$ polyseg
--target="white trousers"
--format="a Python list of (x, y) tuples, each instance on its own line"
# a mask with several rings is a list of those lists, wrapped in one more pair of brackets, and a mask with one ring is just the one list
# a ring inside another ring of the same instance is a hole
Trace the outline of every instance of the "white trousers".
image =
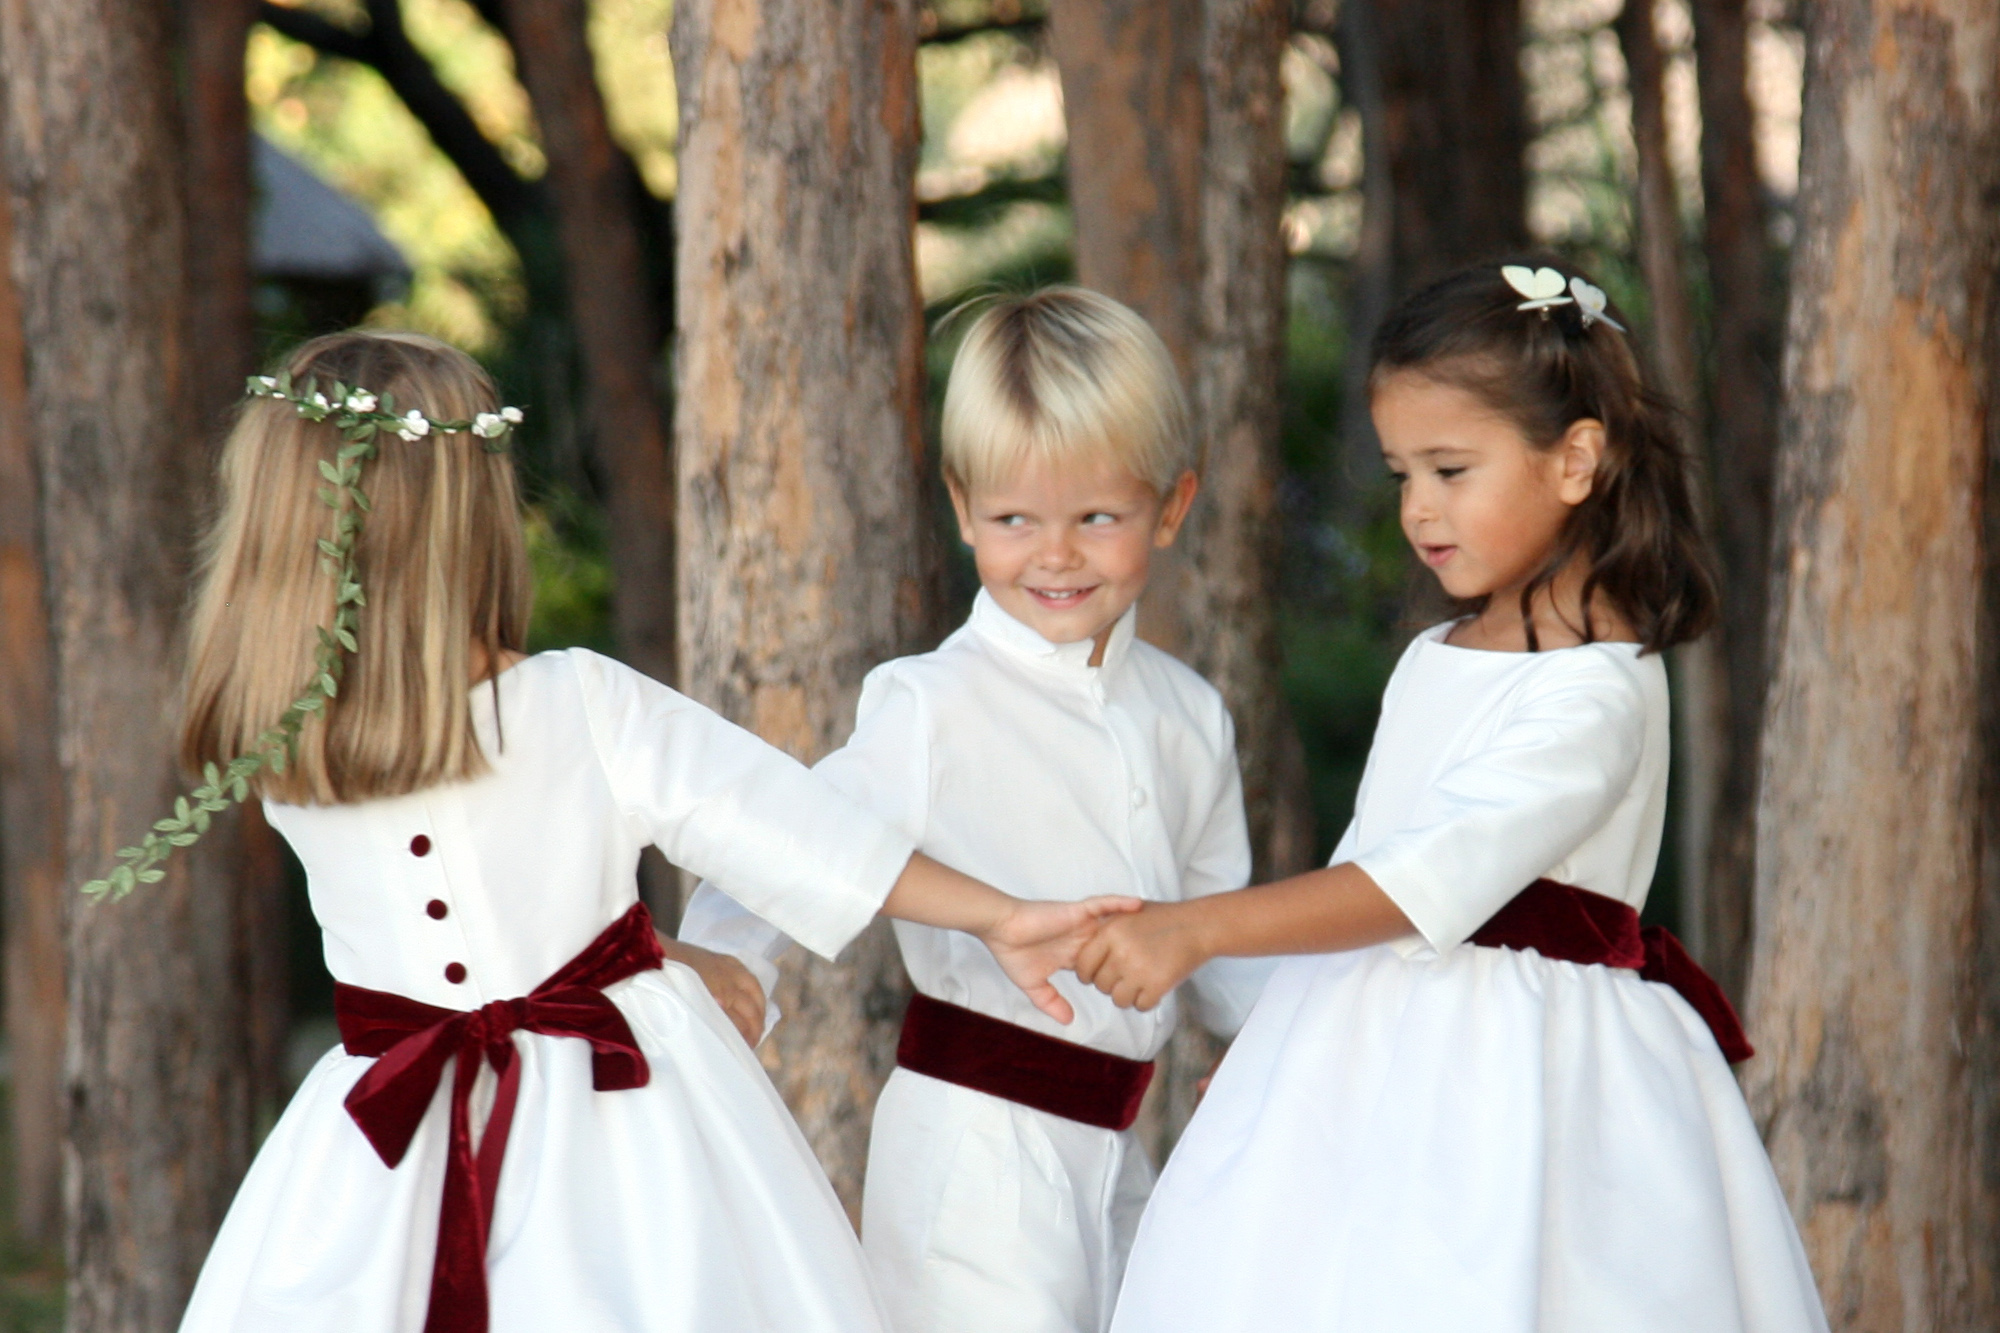
[(1133, 1237), (1153, 1183), (1154, 1169), (1135, 1135), (1086, 1125), (899, 1068), (891, 1074), (876, 1108), (864, 1194), (862, 1239), (893, 1333), (1101, 1333), (1108, 1328)]

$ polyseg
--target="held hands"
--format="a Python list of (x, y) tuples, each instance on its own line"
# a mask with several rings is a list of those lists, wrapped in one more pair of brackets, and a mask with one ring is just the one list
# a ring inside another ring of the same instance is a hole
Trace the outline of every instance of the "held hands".
[(1186, 903), (1151, 903), (1138, 913), (1105, 920), (1078, 952), (1074, 967), (1079, 978), (1107, 995), (1120, 1007), (1150, 1010), (1211, 956), (1200, 941)]
[(1074, 902), (1011, 900), (1011, 905), (984, 930), (976, 932), (994, 955), (1005, 973), (1043, 1012), (1064, 1025), (1074, 1020), (1074, 1009), (1049, 980), (1055, 972), (1077, 966), (1080, 951), (1087, 949), (1105, 925), (1130, 920), (1143, 904), (1136, 897), (1100, 896)]
[(750, 1046), (755, 1049), (763, 1033), (766, 1014), (766, 999), (762, 986), (748, 968), (735, 958), (676, 940), (655, 931), (668, 961), (679, 962), (695, 971), (725, 1014)]

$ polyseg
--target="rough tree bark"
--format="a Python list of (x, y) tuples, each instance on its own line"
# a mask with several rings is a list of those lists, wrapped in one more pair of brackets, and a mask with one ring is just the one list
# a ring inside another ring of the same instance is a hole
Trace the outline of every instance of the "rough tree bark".
[(1374, 328), (1394, 301), (1455, 267), (1525, 247), (1527, 114), (1520, 65), (1521, 25), (1519, 0), (1355, 0), (1341, 7), (1341, 53), (1364, 125), (1364, 224), (1348, 312), (1349, 365), (1343, 411), (1342, 508), (1359, 517), (1382, 469), (1365, 393), (1366, 363)]
[[(1627, 68), (1636, 163), (1634, 209), (1637, 251), (1648, 294), (1651, 319), (1645, 346), (1653, 380), (1685, 414), (1684, 443), (1692, 449), (1705, 438), (1698, 344), (1683, 256), (1683, 215), (1669, 156), (1665, 93), (1665, 62), (1658, 43), (1654, 0), (1627, 0), (1615, 25)], [(1712, 634), (1675, 651), (1674, 758), (1679, 793), (1676, 839), (1679, 855), (1680, 931), (1694, 921), (1694, 947), (1700, 948), (1705, 874), (1717, 797), (1729, 756), (1727, 682), (1719, 636)], [(1707, 509), (1709, 486), (1700, 485), (1700, 502)]]
[[(10, 275), (0, 272), (0, 701), (0, 883), (5, 895), (5, 1013), (9, 1060), (15, 1234), (32, 1247), (52, 1246), (62, 1238), (61, 1161), (61, 1083), (65, 1006), (63, 909), (67, 891), (63, 850), (63, 791), (58, 758), (52, 654), (41, 555), (38, 482), (28, 421), (25, 356), (19, 304)], [(0, 191), (0, 255), (12, 252), (11, 208)]]
[[(675, 428), (679, 480), (682, 679), (687, 692), (803, 759), (814, 759), (846, 737), (862, 675), (881, 660), (929, 645), (935, 621), (922, 431), (922, 317), (913, 264), (913, 173), (919, 145), (911, 0), (681, 0), (672, 29), (681, 111)], [(890, 1067), (906, 985), (889, 932), (878, 923), (832, 965), (794, 953), (778, 996), (788, 1018), (765, 1048), (776, 1080), (851, 1211), (856, 1211), (873, 1100)]]
[(1939, 0), (1905, 6), (1826, 0), (1808, 9), (1799, 238), (1793, 273), (1779, 488), (1774, 668), (1763, 740), (1750, 1012), (1759, 1058), (1746, 1068), (1747, 1091), (1791, 1200), (1835, 1330), (1985, 1329), (2000, 1326), (2000, 1160), (1996, 1160), (1996, 932), (2000, 921), (2000, 859), (1994, 782), (1996, 547), (1992, 479), (2000, 316), (1994, 281), (2000, 259), (2000, 31), (1987, 0)]
[[(1288, 31), (1288, 6), (1276, 0), (1115, 0), (1099, 3), (1057, 3), (1050, 26), (1064, 87), (1079, 279), (1131, 305), (1153, 324), (1182, 368), (1205, 457), (1204, 488), (1174, 559), (1160, 561), (1141, 615), (1144, 636), (1188, 660), (1221, 690), (1235, 718), (1258, 877), (1305, 869), (1314, 852), (1302, 750), (1282, 701), (1275, 617), (1279, 403), (1287, 262), (1280, 229), (1286, 182), (1279, 63)], [(1212, 1067), (1216, 1045), (1189, 1025), (1170, 1044), (1141, 1133), (1163, 1153), (1192, 1111), (1194, 1082)]]
[[(189, 447), (183, 176), (171, 63), (173, 12), (164, 0), (0, 0), (0, 117), (15, 236), (12, 258), (26, 344), (28, 422), (38, 452), (67, 814), (65, 849), (70, 867), (102, 867), (170, 803), (180, 784), (172, 742), (175, 643), (203, 458)], [(223, 835), (178, 858), (166, 880), (117, 905), (70, 904), (65, 1150), (70, 1329), (169, 1330), (250, 1152), (251, 1113), (243, 991), (234, 961), (233, 839)]]
[(1705, 861), (1694, 870), (1696, 894), (1686, 914), (1691, 946), (1728, 993), (1741, 997), (1749, 963), (1759, 736), (1767, 682), (1771, 517), (1776, 432), (1778, 320), (1772, 284), (1768, 226), (1755, 154), (1755, 119), (1747, 88), (1747, 31), (1744, 0), (1693, 0), (1702, 137), (1705, 253), (1710, 285), (1713, 374), (1707, 418), (1712, 510), (1723, 592), (1723, 614), (1715, 642), (1722, 660), (1717, 703), (1726, 709), (1727, 740), (1718, 759)]

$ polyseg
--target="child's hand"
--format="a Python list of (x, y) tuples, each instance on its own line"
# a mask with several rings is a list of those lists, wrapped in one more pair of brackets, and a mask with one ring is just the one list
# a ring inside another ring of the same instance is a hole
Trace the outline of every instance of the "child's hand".
[(1044, 1012), (1064, 1025), (1074, 1020), (1074, 1009), (1049, 981), (1055, 972), (1074, 966), (1080, 950), (1105, 919), (1138, 911), (1143, 904), (1139, 899), (1120, 896), (1098, 896), (1078, 902), (1019, 900), (980, 936), (1008, 976)]
[(766, 1014), (766, 999), (762, 986), (748, 968), (732, 956), (714, 952), (670, 938), (656, 931), (663, 951), (668, 960), (683, 964), (695, 971), (718, 1004), (749, 1045), (754, 1049), (762, 1036)]
[(1078, 977), (1111, 997), (1119, 1007), (1150, 1010), (1208, 958), (1196, 936), (1184, 904), (1148, 904), (1143, 912), (1103, 922), (1092, 938), (1081, 947), (1075, 965)]

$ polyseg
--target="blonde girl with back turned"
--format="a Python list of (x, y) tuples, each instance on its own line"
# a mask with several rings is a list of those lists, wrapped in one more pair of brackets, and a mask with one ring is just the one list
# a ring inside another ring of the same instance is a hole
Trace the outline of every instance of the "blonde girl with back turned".
[(1409, 542), (1462, 612), (1417, 636), (1390, 680), (1352, 822), (1326, 870), (1107, 922), (1077, 969), (1122, 1004), (1147, 1005), (1212, 957), (1286, 955), (1175, 1151), (1142, 1223), (1113, 1328), (1118, 1333), (1310, 1330), (1493, 1333), (1819, 1333), (1826, 1324), (1789, 1211), (1727, 1063), (1751, 1055), (1727, 1002), (1667, 934), (1638, 927), (1659, 846), (1667, 783), (1668, 699), (1661, 652), (1702, 632), (1715, 602), (1670, 413), (1645, 388), (1630, 342), (1598, 287), (1550, 262), (1468, 268), (1411, 297), (1386, 320), (1375, 342), (1370, 403)]
[[(268, 729), (317, 671), (322, 631), (342, 656), (337, 693), (302, 722), (291, 762), (255, 777), (271, 821), (299, 853), (334, 978), (343, 1043), (317, 1063), (258, 1154), (204, 1266), (182, 1326), (191, 1333), (770, 1330), (872, 1331), (880, 1319), (852, 1230), (784, 1106), (695, 968), (731, 996), (733, 963), (677, 947), (666, 959), (633, 888), (640, 846), (655, 843), (676, 863), (730, 882), (806, 945), (831, 956), (878, 912), (965, 930), (990, 945), (1001, 968), (1060, 1020), (1068, 1009), (1049, 983), (1097, 916), (1124, 903), (1024, 904), (911, 852), (913, 843), (773, 749), (660, 684), (583, 649), (524, 657), (530, 588), (511, 460), (491, 445), (517, 417), (469, 357), (424, 337), (352, 332), (305, 344), (244, 408), (222, 458), (224, 499), (195, 612), (183, 747), (194, 769), (267, 749)], [(351, 596), (335, 559), (354, 522)], [(351, 517), (328, 539), (327, 502)]]

